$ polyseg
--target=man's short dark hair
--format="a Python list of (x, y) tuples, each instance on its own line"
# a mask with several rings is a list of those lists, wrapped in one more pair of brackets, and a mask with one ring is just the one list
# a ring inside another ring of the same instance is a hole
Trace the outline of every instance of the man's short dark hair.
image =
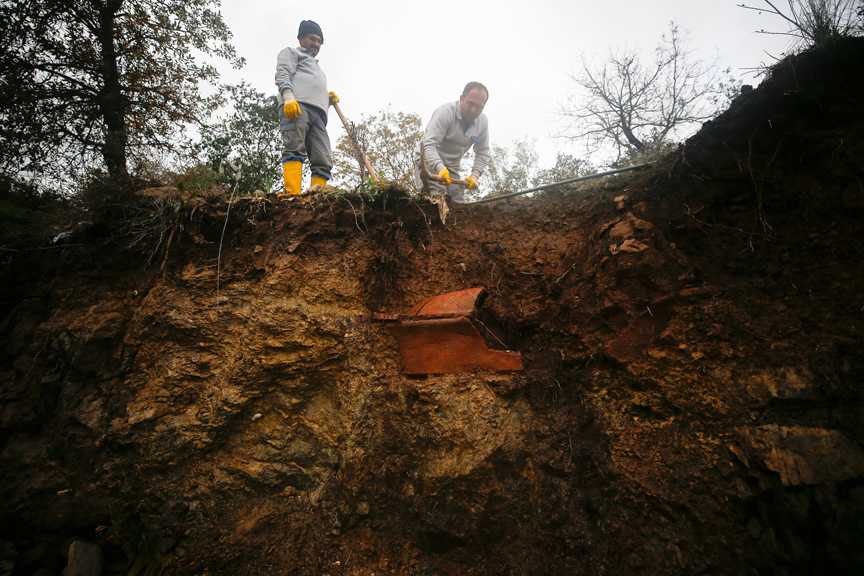
[(464, 89), (462, 95), (464, 97), (466, 97), (470, 91), (476, 88), (481, 90), (485, 92), (488, 100), (489, 92), (485, 85), (479, 82), (473, 81), (467, 84)]

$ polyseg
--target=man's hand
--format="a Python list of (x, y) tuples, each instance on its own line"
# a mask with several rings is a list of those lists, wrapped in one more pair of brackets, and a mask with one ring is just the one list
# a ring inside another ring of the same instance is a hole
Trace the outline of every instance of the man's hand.
[(294, 97), (292, 92), (285, 92), (283, 95), (285, 101), (284, 106), (284, 112), (286, 117), (291, 120), (296, 120), (302, 112), (299, 104)]
[(469, 184), (468, 189), (473, 190), (478, 188), (478, 186), (477, 182), (479, 179), (479, 175), (475, 174), (477, 173), (472, 173), (466, 180)]
[(448, 185), (452, 184), (452, 180), (449, 173), (449, 170), (445, 167), (446, 168), (442, 168), (438, 175), (440, 177), (444, 179), (447, 185)]
[(339, 103), (340, 101), (339, 97), (337, 96), (335, 92), (331, 91), (329, 93), (329, 104), (331, 105)]
[(292, 120), (296, 120), (302, 112), (298, 102), (295, 100), (291, 102), (286, 102), (284, 106), (284, 110), (286, 117)]

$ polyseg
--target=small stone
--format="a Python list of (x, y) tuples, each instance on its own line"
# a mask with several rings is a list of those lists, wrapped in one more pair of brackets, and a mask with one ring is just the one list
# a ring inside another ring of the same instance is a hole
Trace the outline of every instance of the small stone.
[(69, 562), (67, 566), (60, 575), (62, 576), (101, 576), (104, 561), (102, 552), (100, 547), (81, 541), (74, 541), (69, 548)]
[(637, 253), (645, 250), (650, 247), (644, 243), (634, 239), (629, 239), (624, 241), (622, 245), (620, 246), (619, 251), (624, 252)]
[(257, 413), (251, 417), (252, 421), (256, 421), (262, 417), (262, 415), (261, 413)]

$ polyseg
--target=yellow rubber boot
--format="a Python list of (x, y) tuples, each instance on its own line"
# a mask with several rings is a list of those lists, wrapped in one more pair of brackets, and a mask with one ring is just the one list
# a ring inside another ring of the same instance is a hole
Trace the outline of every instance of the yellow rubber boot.
[(301, 195), (302, 175), (302, 171), (303, 163), (296, 161), (283, 162), (284, 186), (285, 192), (277, 195), (279, 197), (290, 195)]
[(311, 176), (311, 182), (310, 189), (314, 189), (315, 185), (326, 186), (328, 181), (328, 180), (321, 176)]

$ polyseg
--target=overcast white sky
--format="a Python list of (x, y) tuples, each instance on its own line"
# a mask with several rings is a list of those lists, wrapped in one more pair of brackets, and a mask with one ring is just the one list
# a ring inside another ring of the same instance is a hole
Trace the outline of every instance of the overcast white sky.
[[(328, 0), (304, 3), (269, 0), (222, 0), (223, 18), (234, 34), (233, 43), (248, 64), (238, 72), (221, 62), (222, 80), (233, 83), (244, 79), (260, 91), (275, 95), (274, 73), (277, 53), (286, 46), (295, 46), (299, 21), (309, 18), (321, 25), (325, 41), (318, 58), (327, 76), (329, 88), (339, 95), (343, 112), (351, 121), (391, 105), (395, 111), (419, 113), (425, 124), (439, 105), (457, 99), (467, 81), (478, 80), (487, 85), (491, 94), (486, 109), (493, 143), (508, 147), (515, 139), (536, 138), (542, 165), (552, 165), (558, 149), (578, 156), (581, 151), (553, 138), (558, 120), (555, 112), (573, 86), (568, 74), (578, 69), (581, 52), (605, 54), (614, 46), (640, 46), (652, 50), (673, 19), (693, 36), (692, 46), (705, 61), (719, 56), (722, 67), (731, 67), (733, 75), (753, 85), (761, 81), (745, 71), (774, 61), (768, 53), (779, 56), (788, 43), (785, 37), (753, 33), (756, 29), (786, 30), (779, 18), (736, 7), (743, 0), (435, 0), (415, 3), (408, 0)], [(344, 130), (336, 114), (331, 112), (329, 127), (333, 144)]]

